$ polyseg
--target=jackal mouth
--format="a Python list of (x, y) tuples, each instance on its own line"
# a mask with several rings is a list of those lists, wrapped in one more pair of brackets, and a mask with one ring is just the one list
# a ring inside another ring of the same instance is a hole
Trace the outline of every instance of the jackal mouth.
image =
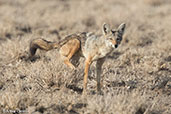
[(114, 40), (111, 41), (113, 45), (116, 45), (118, 43)]
[(117, 42), (114, 40), (112, 42), (112, 46), (113, 48), (117, 48), (118, 46)]

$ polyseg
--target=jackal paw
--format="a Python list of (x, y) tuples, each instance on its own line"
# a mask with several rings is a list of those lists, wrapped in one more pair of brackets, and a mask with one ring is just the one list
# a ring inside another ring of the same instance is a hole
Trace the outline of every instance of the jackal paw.
[(85, 96), (87, 95), (87, 91), (85, 90), (83, 90), (82, 95)]

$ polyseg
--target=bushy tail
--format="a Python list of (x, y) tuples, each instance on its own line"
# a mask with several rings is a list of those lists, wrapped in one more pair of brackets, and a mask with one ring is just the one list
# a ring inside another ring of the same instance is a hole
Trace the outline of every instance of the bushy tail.
[(30, 57), (34, 56), (37, 50), (38, 49), (47, 51), (58, 48), (59, 46), (57, 42), (51, 42), (44, 39), (38, 38), (40, 39), (35, 39), (30, 42), (30, 46), (29, 50), (30, 54)]

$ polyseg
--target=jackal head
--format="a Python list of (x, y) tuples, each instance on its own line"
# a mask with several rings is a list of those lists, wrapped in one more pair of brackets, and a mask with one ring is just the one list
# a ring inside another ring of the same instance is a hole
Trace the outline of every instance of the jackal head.
[(123, 23), (115, 30), (116, 29), (111, 29), (109, 25), (108, 24), (104, 24), (102, 29), (105, 39), (107, 45), (111, 47), (116, 48), (118, 47), (122, 40), (122, 36), (123, 36), (126, 25), (127, 24)]

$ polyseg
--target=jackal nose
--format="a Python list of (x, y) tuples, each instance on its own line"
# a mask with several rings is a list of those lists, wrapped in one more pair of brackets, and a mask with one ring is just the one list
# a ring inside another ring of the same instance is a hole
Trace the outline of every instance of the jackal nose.
[(115, 48), (119, 47), (118, 46), (118, 44), (115, 44)]

